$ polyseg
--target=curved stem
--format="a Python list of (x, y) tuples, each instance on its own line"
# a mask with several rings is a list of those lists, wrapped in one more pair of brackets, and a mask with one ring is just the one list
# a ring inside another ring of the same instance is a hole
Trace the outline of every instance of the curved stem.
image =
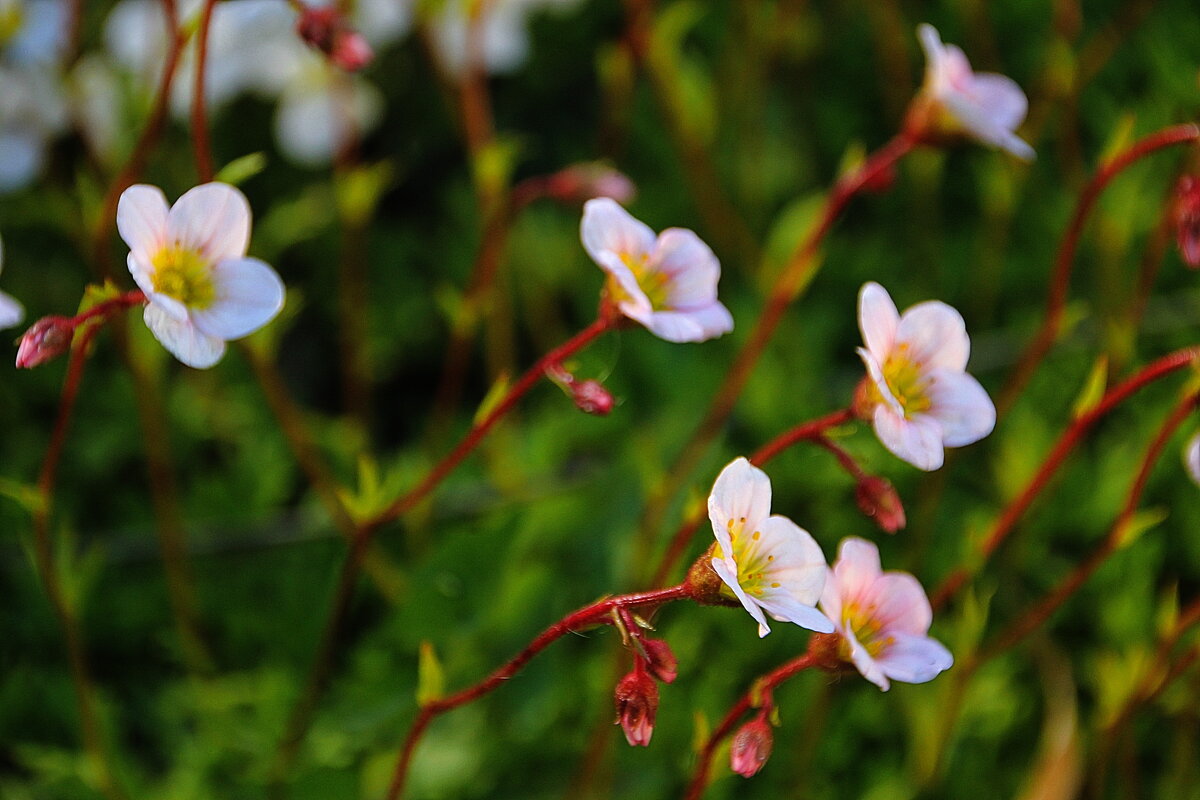
[(1056, 255), (1054, 272), (1047, 297), (1045, 314), (1041, 326), (1025, 350), (1007, 383), (1000, 393), (996, 403), (998, 417), (1008, 412), (1057, 338), (1062, 322), (1073, 264), (1084, 226), (1102, 192), (1113, 179), (1130, 166), (1146, 156), (1168, 147), (1200, 140), (1200, 127), (1191, 123), (1169, 127), (1145, 137), (1117, 155), (1101, 167), (1081, 194), (1073, 216), (1067, 228)]
[[(1194, 346), (1176, 351), (1153, 362), (1129, 379), (1108, 391), (1095, 407), (1075, 419), (1063, 433), (1036, 473), (1023, 490), (1005, 509), (979, 547), (980, 562), (986, 561), (1007, 537), (1019, 519), (1044, 489), (1075, 446), (1100, 420), (1126, 399), (1148, 384), (1171, 373), (1195, 363), (1200, 357), (1200, 346)], [(960, 567), (946, 577), (930, 599), (935, 611), (961, 589), (973, 572), (967, 567)]]
[(706, 413), (670, 469), (666, 471), (667, 478), (654, 497), (649, 500), (640, 525), (640, 535), (645, 539), (652, 537), (670, 500), (682, 486), (726, 421), (790, 304), (814, 276), (818, 263), (816, 256), (833, 225), (854, 196), (889, 173), (898, 161), (915, 147), (915, 143), (902, 132), (871, 155), (856, 171), (839, 179), (827, 199), (819, 221), (789, 260), (774, 283), (762, 314), (735, 359)]
[(1197, 406), (1200, 395), (1193, 393), (1185, 397), (1166, 418), (1148, 448), (1121, 510), (1106, 536), (1086, 560), (1081, 563), (1035, 606), (1031, 608), (996, 638), (993, 644), (987, 647), (978, 660), (986, 661), (1012, 647), (1047, 620), (1067, 599), (1071, 597), (1122, 544), (1129, 526), (1137, 512), (1146, 484), (1166, 445), (1178, 428)]
[(713, 756), (721, 742), (730, 735), (744, 714), (757, 706), (770, 704), (773, 691), (787, 680), (805, 670), (818, 665), (816, 657), (810, 652), (789, 661), (758, 679), (751, 690), (741, 696), (706, 740), (698, 756), (692, 779), (684, 795), (685, 800), (699, 800), (708, 784)]
[(506, 682), (526, 664), (555, 641), (579, 628), (612, 622), (611, 611), (650, 605), (655, 606), (689, 597), (689, 589), (683, 584), (669, 588), (615, 597), (600, 601), (571, 613), (547, 628), (519, 653), (483, 680), (452, 695), (426, 704), (420, 710), (401, 748), (394, 774), (386, 796), (387, 800), (396, 800), (402, 792), (413, 753), (428, 725), (438, 716), (482, 697)]

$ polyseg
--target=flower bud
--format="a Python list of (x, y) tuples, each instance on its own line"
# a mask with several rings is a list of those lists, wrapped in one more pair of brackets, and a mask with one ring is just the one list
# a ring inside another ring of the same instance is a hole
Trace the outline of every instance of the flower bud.
[(559, 202), (570, 205), (579, 205), (590, 199), (601, 197), (608, 197), (623, 205), (627, 205), (636, 196), (636, 188), (633, 182), (623, 173), (599, 163), (589, 162), (569, 166), (546, 178), (545, 191), (547, 196)]
[(631, 746), (647, 746), (651, 740), (658, 703), (658, 693), (657, 684), (644, 670), (636, 668), (618, 682), (615, 691), (615, 699), (618, 723), (622, 726), (626, 739)]
[(869, 476), (858, 483), (855, 492), (857, 502), (860, 509), (867, 516), (875, 520), (881, 529), (888, 533), (894, 533), (906, 526), (906, 516), (902, 503), (895, 489), (889, 481), (881, 477)]
[(70, 347), (74, 331), (74, 324), (70, 318), (59, 316), (49, 316), (41, 319), (31, 326), (21, 338), (16, 358), (16, 367), (21, 368), (32, 368), (51, 360), (67, 352)]
[(325, 54), (339, 68), (352, 72), (362, 69), (373, 59), (373, 52), (363, 36), (349, 26), (336, 8), (329, 6), (310, 6), (305, 7), (297, 21), (296, 30), (298, 35), (309, 45)]
[(1200, 269), (1200, 177), (1192, 176), (1183, 176), (1177, 184), (1173, 215), (1176, 231), (1177, 243), (1181, 257), (1187, 266), (1193, 269)]
[(330, 58), (336, 66), (348, 72), (355, 72), (361, 70), (373, 60), (374, 56), (373, 50), (362, 35), (356, 31), (342, 30), (335, 38), (333, 49)]
[(746, 778), (754, 776), (766, 762), (770, 755), (773, 744), (773, 736), (770, 725), (761, 715), (742, 726), (734, 736), (730, 753), (732, 770)]
[(653, 677), (665, 683), (671, 683), (676, 679), (678, 670), (678, 661), (666, 641), (655, 639), (642, 639), (642, 645), (646, 655), (648, 669)]
[(578, 408), (585, 413), (604, 417), (610, 413), (615, 403), (612, 394), (598, 381), (589, 379), (579, 383), (572, 383), (571, 388), (572, 398)]

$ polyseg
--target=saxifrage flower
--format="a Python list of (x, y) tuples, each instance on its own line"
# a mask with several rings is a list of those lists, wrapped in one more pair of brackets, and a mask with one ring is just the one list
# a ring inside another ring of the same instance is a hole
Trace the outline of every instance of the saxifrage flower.
[(625, 316), (641, 324), (661, 338), (673, 342), (699, 342), (725, 334), (733, 329), (733, 319), (726, 307), (717, 300), (717, 285), (720, 274), (719, 262), (709, 247), (690, 229), (670, 228), (657, 235), (610, 198), (595, 198), (585, 204), (581, 227), (582, 242), (589, 255), (608, 275), (606, 290), (610, 299)]
[(811, 535), (786, 517), (770, 514), (771, 486), (767, 475), (740, 456), (724, 468), (716, 480), (708, 501), (709, 516), (717, 543), (711, 561), (712, 568), (725, 584), (722, 591), (737, 599), (758, 623), (760, 637), (771, 632), (764, 614), (819, 632), (832, 632), (833, 624), (814, 607), (821, 596), (826, 570), (825, 556)]
[(121, 195), (116, 219), (121, 236), (130, 247), (127, 266), (147, 299), (143, 318), (155, 337), (183, 363), (196, 368), (212, 367), (223, 355), (226, 341), (243, 337), (266, 325), (281, 309), (284, 301), (284, 285), (273, 269), (262, 260), (246, 257), (251, 221), (249, 204), (241, 192), (228, 184), (210, 183), (190, 189), (169, 208), (161, 189), (146, 185), (133, 185)]
[(829, 572), (820, 601), (820, 607), (836, 625), (841, 644), (839, 651), (843, 659), (852, 663), (865, 678), (887, 691), (892, 680), (910, 683), (925, 683), (953, 665), (953, 657), (944, 646), (927, 635), (932, 619), (931, 606), (920, 583), (909, 573), (893, 571), (882, 572), (877, 546), (865, 540), (851, 537), (842, 541), (837, 561)]
[(872, 281), (863, 286), (859, 299), (859, 323), (866, 347), (857, 351), (867, 367), (868, 377), (861, 385), (856, 400), (857, 413), (871, 421), (879, 439), (891, 452), (922, 470), (935, 470), (943, 464), (945, 447), (965, 446), (987, 436), (995, 426), (995, 406), (977, 380), (965, 372), (971, 346), (962, 317), (954, 308), (937, 301), (918, 303), (900, 315), (887, 290)]

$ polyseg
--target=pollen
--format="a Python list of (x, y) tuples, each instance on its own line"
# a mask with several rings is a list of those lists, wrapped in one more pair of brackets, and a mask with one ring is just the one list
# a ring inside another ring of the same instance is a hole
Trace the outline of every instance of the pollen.
[(199, 251), (184, 248), (176, 244), (161, 249), (151, 258), (154, 269), (152, 280), (154, 290), (178, 301), (188, 308), (202, 310), (211, 306), (216, 298), (216, 287), (213, 279), (211, 262)]

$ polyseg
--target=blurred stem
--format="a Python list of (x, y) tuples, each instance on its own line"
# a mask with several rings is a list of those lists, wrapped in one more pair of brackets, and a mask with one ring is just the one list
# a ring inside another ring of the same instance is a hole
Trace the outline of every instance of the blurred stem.
[(413, 753), (428, 725), (438, 716), (482, 697), (507, 682), (526, 664), (555, 641), (582, 628), (602, 624), (614, 624), (614, 612), (645, 606), (654, 606), (691, 597), (689, 588), (683, 584), (668, 588), (608, 598), (575, 611), (548, 627), (517, 655), (479, 682), (450, 696), (425, 703), (418, 713), (401, 748), (394, 774), (386, 796), (387, 800), (395, 800), (401, 795)]
[(786, 663), (756, 680), (751, 690), (741, 696), (706, 740), (698, 755), (692, 779), (684, 795), (685, 800), (700, 800), (709, 782), (713, 756), (722, 741), (730, 735), (741, 718), (749, 711), (756, 708), (768, 708), (773, 704), (772, 693), (780, 685), (792, 677), (807, 669), (818, 666), (818, 662), (810, 647), (810, 651)]
[(1042, 324), (1022, 355), (996, 401), (998, 417), (1003, 417), (1012, 407), (1053, 345), (1060, 331), (1067, 299), (1070, 276), (1083, 229), (1097, 201), (1110, 182), (1130, 166), (1145, 157), (1168, 147), (1194, 142), (1200, 139), (1200, 127), (1190, 123), (1169, 127), (1144, 137), (1103, 164), (1081, 194), (1056, 255), (1053, 275), (1051, 280)]
[(211, 19), (216, 0), (204, 0), (196, 34), (197, 38), (196, 71), (193, 90), (191, 116), (191, 130), (196, 168), (201, 183), (207, 183), (213, 179), (213, 161), (207, 123), (206, 94), (205, 87), (207, 70), (208, 36)]
[[(777, 436), (752, 455), (748, 460), (754, 465), (761, 466), (789, 447), (801, 441), (823, 442), (825, 434), (829, 429), (848, 422), (855, 417), (850, 409), (842, 409), (820, 418), (802, 423)], [(691, 538), (705, 519), (706, 509), (699, 506), (676, 531), (653, 574), (652, 585), (658, 585), (662, 583), (684, 553)]]
[(1076, 417), (1065, 430), (1024, 489), (1004, 510), (986, 537), (981, 543), (975, 556), (977, 564), (959, 567), (946, 577), (930, 599), (935, 611), (956, 594), (1009, 535), (1023, 514), (1046, 487), (1073, 449), (1094, 426), (1112, 410), (1143, 387), (1167, 375), (1196, 363), (1200, 356), (1200, 346), (1193, 346), (1176, 351), (1153, 362), (1129, 379), (1108, 391), (1092, 409)]
[(1166, 418), (1149, 446), (1127, 495), (1125, 503), (1106, 536), (1087, 558), (1081, 563), (1035, 606), (1027, 611), (995, 639), (994, 643), (985, 649), (979, 660), (986, 661), (1008, 650), (1045, 622), (1067, 599), (1074, 595), (1105, 561), (1123, 545), (1130, 526), (1133, 522), (1147, 482), (1165, 447), (1171, 437), (1197, 406), (1200, 394), (1190, 392), (1175, 407)]
[(124, 800), (127, 796), (117, 782), (99, 717), (98, 700), (88, 665), (85, 647), (75, 609), (71, 605), (61, 584), (51, 534), (51, 518), (56, 476), (91, 343), (102, 325), (96, 322), (84, 329), (72, 346), (56, 419), (37, 484), (40, 501), (34, 512), (34, 554), (37, 571), (49, 598), (64, 635), (80, 721), (84, 751), (96, 774), (100, 791), (110, 800)]
[(640, 551), (646, 550), (662, 520), (671, 499), (687, 481), (713, 440), (723, 427), (789, 306), (804, 290), (814, 275), (818, 264), (817, 255), (827, 235), (852, 198), (868, 186), (889, 174), (899, 160), (913, 149), (915, 143), (902, 132), (875, 152), (855, 171), (838, 179), (826, 201), (820, 218), (777, 277), (760, 318), (736, 357), (704, 416), (676, 460), (666, 472), (667, 477), (648, 499), (639, 527)]
[[(342, 212), (340, 216), (340, 252), (338, 262), (338, 325), (343, 409), (370, 442), (372, 376), (367, 323), (370, 309), (370, 289), (367, 271), (368, 253), (368, 236), (371, 214), (350, 214)], [(358, 135), (350, 134), (348, 143), (338, 155), (335, 168), (338, 177), (348, 176), (358, 168)], [(351, 121), (347, 113), (346, 122)]]

